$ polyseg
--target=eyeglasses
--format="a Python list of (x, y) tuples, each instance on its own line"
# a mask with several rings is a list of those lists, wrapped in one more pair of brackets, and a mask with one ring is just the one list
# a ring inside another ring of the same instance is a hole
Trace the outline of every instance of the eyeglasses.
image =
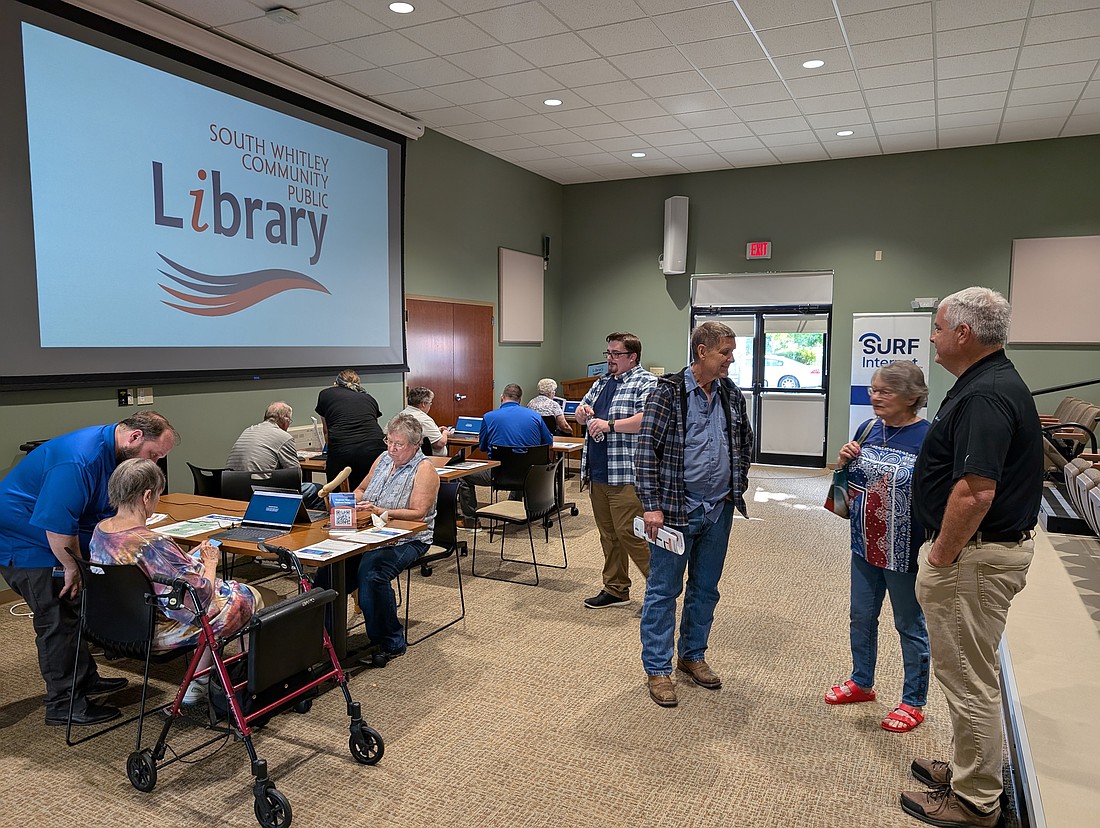
[(623, 351), (617, 351), (605, 350), (602, 354), (607, 357), (619, 358), (627, 355), (631, 352)]
[(878, 388), (871, 386), (868, 389), (868, 396), (872, 397), (877, 395), (886, 398), (891, 398), (895, 396), (897, 392), (893, 390), (884, 388)]
[(409, 447), (410, 443), (397, 441), (393, 441), (388, 438), (385, 438), (385, 443), (389, 448), (400, 451), (405, 449)]

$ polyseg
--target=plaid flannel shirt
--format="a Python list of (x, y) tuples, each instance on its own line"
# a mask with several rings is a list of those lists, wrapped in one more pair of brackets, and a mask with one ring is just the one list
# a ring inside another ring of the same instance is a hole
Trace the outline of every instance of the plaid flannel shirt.
[[(626, 419), (642, 411), (650, 394), (656, 386), (657, 377), (640, 366), (636, 366), (629, 371), (624, 373), (610, 405), (608, 419)], [(608, 485), (629, 485), (635, 482), (634, 456), (638, 445), (638, 435), (615, 432), (606, 435), (608, 463)], [(582, 400), (582, 404), (591, 406), (598, 400), (607, 382), (613, 381), (609, 374), (604, 374), (592, 387)], [(581, 464), (582, 486), (589, 481), (588, 458), (589, 439), (586, 435)]]
[[(684, 477), (684, 417), (681, 405), (681, 391), (684, 381), (684, 371), (677, 374), (659, 378), (657, 386), (646, 403), (635, 461), (637, 471), (635, 486), (644, 511), (663, 511), (665, 525), (682, 530), (687, 527), (686, 492)], [(753, 437), (743, 396), (734, 383), (725, 377), (715, 380), (715, 386), (729, 415), (728, 434), (731, 453), (730, 497), (736, 509), (747, 517), (744, 495), (753, 447)]]

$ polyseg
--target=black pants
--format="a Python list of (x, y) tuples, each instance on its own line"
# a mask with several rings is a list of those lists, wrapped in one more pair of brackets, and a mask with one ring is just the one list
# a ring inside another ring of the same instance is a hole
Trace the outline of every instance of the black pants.
[(474, 485), (491, 486), (492, 482), (491, 471), (487, 468), (463, 477), (459, 481), (458, 495), (462, 516), (467, 519), (472, 520), (476, 517), (476, 513), (478, 506)]
[[(20, 568), (0, 566), (0, 574), (12, 589), (26, 601), (32, 612), (40, 670), (46, 685), (45, 703), (47, 717), (63, 717), (67, 715), (79, 626), (79, 601), (57, 597), (64, 580), (53, 577), (52, 568)], [(74, 714), (84, 713), (88, 702), (83, 690), (98, 681), (96, 663), (82, 643), (77, 668), (77, 693), (74, 705)]]

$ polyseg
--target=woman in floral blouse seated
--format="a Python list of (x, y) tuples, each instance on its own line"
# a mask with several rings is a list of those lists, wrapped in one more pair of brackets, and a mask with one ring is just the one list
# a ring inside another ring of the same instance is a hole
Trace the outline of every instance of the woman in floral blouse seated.
[[(90, 544), (92, 563), (111, 565), (137, 564), (149, 577), (182, 578), (193, 586), (206, 608), (206, 617), (218, 637), (231, 636), (247, 625), (255, 611), (263, 605), (259, 594), (249, 586), (215, 577), (220, 554), (215, 545), (205, 541), (198, 547), (198, 560), (186, 553), (171, 539), (146, 528), (146, 521), (156, 510), (166, 477), (154, 461), (142, 459), (131, 459), (120, 463), (108, 481), (108, 497), (117, 514), (100, 522), (95, 529)], [(197, 644), (201, 628), (194, 620), (194, 609), (189, 595), (185, 601), (187, 608), (173, 611), (163, 610), (156, 623), (153, 650), (159, 652)], [(192, 682), (184, 697), (184, 704), (195, 704), (207, 696), (207, 676)], [(198, 668), (210, 667), (212, 657), (208, 650)], [(157, 594), (166, 594), (170, 589), (167, 585), (153, 584)]]
[(571, 435), (572, 431), (568, 421), (565, 416), (562, 408), (554, 398), (557, 388), (557, 382), (551, 378), (543, 378), (537, 384), (539, 394), (530, 400), (527, 407), (544, 416), (554, 417), (556, 424), (556, 433)]

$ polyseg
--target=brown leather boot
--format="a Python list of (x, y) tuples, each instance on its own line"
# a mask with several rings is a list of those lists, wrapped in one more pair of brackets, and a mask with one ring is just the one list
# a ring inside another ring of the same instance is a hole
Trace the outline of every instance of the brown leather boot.
[(911, 771), (914, 778), (926, 785), (933, 787), (937, 787), (950, 784), (952, 773), (949, 762), (926, 759), (915, 759), (911, 765)]
[(719, 689), (722, 685), (722, 680), (711, 668), (705, 660), (687, 661), (681, 658), (677, 658), (677, 668), (690, 676), (696, 684), (707, 689)]
[(995, 828), (1001, 824), (1001, 808), (997, 806), (988, 814), (979, 813), (968, 803), (959, 798), (949, 786), (941, 786), (928, 791), (914, 792), (903, 792), (900, 797), (900, 805), (905, 812), (921, 821), (943, 828)]
[(679, 705), (674, 682), (670, 676), (647, 676), (648, 691), (653, 701), (663, 707), (674, 707)]

